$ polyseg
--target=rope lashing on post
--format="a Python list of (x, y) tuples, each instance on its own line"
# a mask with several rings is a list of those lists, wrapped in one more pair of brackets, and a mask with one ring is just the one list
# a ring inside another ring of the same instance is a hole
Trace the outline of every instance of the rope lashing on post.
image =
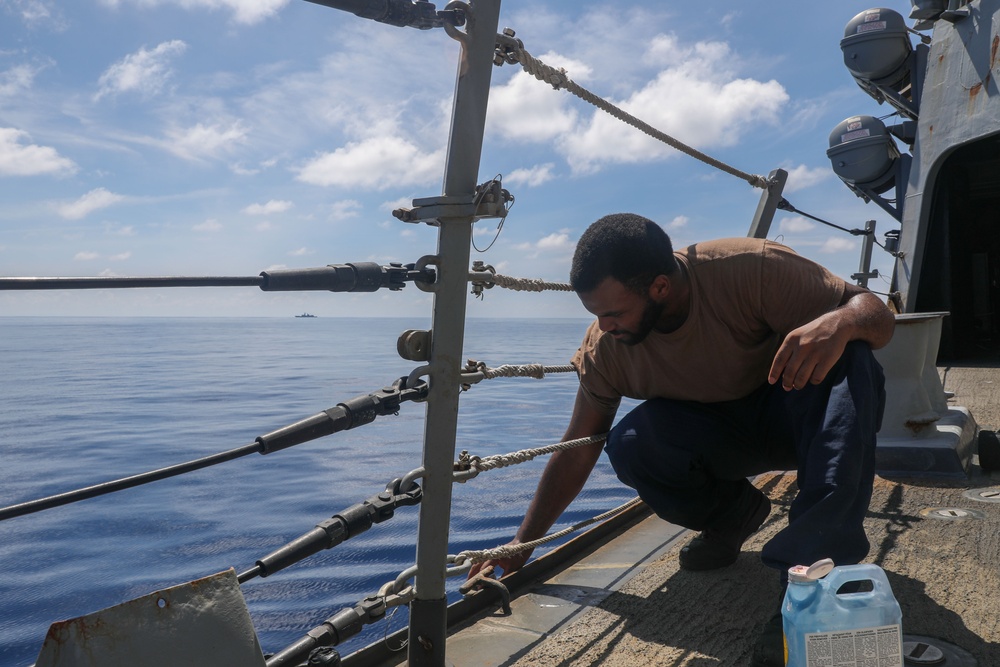
[(499, 65), (504, 62), (521, 64), (524, 71), (541, 81), (548, 83), (557, 90), (564, 89), (578, 97), (653, 138), (706, 164), (748, 182), (751, 186), (766, 190), (771, 182), (764, 176), (744, 172), (685, 144), (644, 122), (572, 81), (564, 69), (557, 69), (544, 63), (530, 55), (524, 48), (520, 40), (513, 39), (514, 33), (508, 28), (503, 35), (498, 35), (498, 45), (494, 62)]
[(564, 441), (550, 445), (483, 457), (469, 454), (467, 450), (463, 450), (454, 465), (453, 480), (462, 483), (478, 476), (480, 472), (498, 469), (530, 461), (539, 456), (545, 455), (586, 445), (599, 443), (606, 440), (608, 434), (599, 434), (571, 440)]
[(570, 364), (560, 365), (525, 364), (519, 365), (505, 364), (495, 368), (488, 368), (485, 362), (469, 359), (465, 368), (465, 372), (475, 372), (483, 374), (484, 379), (493, 379), (501, 377), (530, 377), (538, 379), (543, 379), (546, 373), (554, 373), (575, 372), (575, 367)]
[(643, 502), (640, 498), (636, 497), (630, 501), (605, 513), (566, 528), (536, 540), (516, 545), (503, 545), (492, 549), (480, 550), (469, 550), (461, 552), (456, 556), (455, 563), (461, 563), (467, 560), (472, 563), (479, 563), (497, 559), (508, 558), (520, 553), (531, 550), (539, 546), (558, 539), (590, 525), (606, 520), (624, 512)]
[(516, 291), (526, 291), (539, 292), (548, 290), (555, 291), (573, 291), (572, 287), (569, 283), (550, 282), (539, 279), (519, 278), (512, 277), (500, 274), (494, 274), (491, 279), (494, 285)]
[(473, 288), (472, 293), (478, 298), (482, 298), (484, 290), (497, 286), (515, 291), (541, 292), (546, 291), (563, 291), (568, 292), (573, 291), (572, 285), (566, 283), (545, 281), (540, 279), (518, 278), (495, 273), (495, 268), (480, 261), (475, 261), (469, 278)]

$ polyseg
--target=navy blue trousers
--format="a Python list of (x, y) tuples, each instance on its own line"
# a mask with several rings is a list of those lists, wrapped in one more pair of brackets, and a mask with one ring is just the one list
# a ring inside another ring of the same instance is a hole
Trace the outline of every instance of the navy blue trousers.
[(762, 562), (785, 573), (788, 567), (830, 557), (837, 565), (859, 563), (871, 548), (862, 525), (872, 495), (876, 439), (885, 403), (883, 372), (866, 343), (857, 341), (850, 343), (841, 358), (821, 384), (787, 392), (779, 385), (764, 384), (748, 396), (734, 401), (707, 403), (662, 399), (646, 400), (623, 418), (610, 432), (605, 449), (620, 480), (634, 489), (662, 519), (698, 531), (718, 525), (732, 525), (736, 505), (753, 490), (746, 477), (774, 470), (796, 470), (799, 492), (790, 507), (788, 525), (763, 546)]

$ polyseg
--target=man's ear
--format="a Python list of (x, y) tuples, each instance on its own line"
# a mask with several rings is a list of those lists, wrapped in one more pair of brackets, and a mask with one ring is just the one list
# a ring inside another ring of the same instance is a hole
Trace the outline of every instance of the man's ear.
[(660, 274), (654, 280), (651, 284), (648, 291), (649, 298), (661, 304), (669, 295), (672, 287), (670, 280), (667, 276)]

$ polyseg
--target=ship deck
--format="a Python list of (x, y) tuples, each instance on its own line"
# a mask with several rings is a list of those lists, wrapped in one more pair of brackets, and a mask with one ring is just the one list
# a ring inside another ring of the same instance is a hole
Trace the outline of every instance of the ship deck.
[[(473, 618), (449, 639), (448, 662), (460, 667), (601, 665), (622, 667), (642, 664), (681, 667), (749, 664), (757, 634), (779, 605), (778, 575), (760, 562), (760, 547), (785, 524), (789, 503), (795, 492), (794, 476), (775, 472), (755, 480), (773, 501), (773, 512), (733, 566), (712, 572), (685, 572), (678, 568), (677, 553), (691, 534), (651, 515), (552, 576), (527, 583), (512, 601), (510, 616), (494, 606)], [(1000, 619), (995, 606), (1000, 597), (1000, 503), (978, 491), (1000, 486), (1000, 473), (982, 471), (975, 456), (969, 479), (878, 479), (865, 526), (873, 547), (867, 560), (884, 568), (902, 609), (904, 636), (935, 639), (945, 655), (945, 665), (969, 665), (970, 656), (982, 667), (1000, 666)], [(948, 402), (968, 408), (982, 429), (1000, 429), (1000, 375), (997, 364), (940, 367), (946, 390), (956, 395)]]

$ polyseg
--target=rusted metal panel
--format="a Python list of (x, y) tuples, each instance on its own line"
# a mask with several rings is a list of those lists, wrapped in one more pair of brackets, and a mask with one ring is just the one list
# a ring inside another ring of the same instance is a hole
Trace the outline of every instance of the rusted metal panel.
[(201, 666), (264, 667), (265, 661), (234, 571), (228, 571), (156, 592), (92, 614), (55, 623), (49, 629), (35, 667), (193, 667)]

